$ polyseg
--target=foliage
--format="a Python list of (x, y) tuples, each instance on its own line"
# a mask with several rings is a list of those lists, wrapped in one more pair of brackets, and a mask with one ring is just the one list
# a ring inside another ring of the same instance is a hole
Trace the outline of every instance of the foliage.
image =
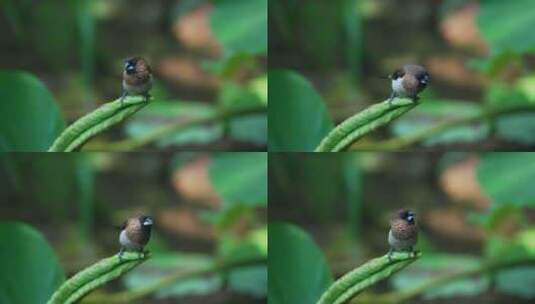
[(210, 176), (216, 192), (222, 197), (225, 209), (242, 204), (254, 206), (267, 206), (267, 153), (244, 153), (236, 152), (234, 153), (227, 153), (217, 154), (213, 159), (210, 169)]
[(321, 251), (310, 237), (301, 229), (291, 224), (275, 223), (270, 223), (268, 228), (269, 248), (269, 259), (268, 296), (270, 304), (281, 304), (285, 303), (306, 304), (315, 303), (320, 297), (323, 292), (332, 282), (332, 276)]
[(494, 208), (506, 204), (512, 204), (518, 206), (534, 206), (535, 202), (535, 190), (531, 185), (532, 178), (534, 178), (535, 170), (535, 154), (529, 153), (518, 153), (511, 152), (507, 153), (492, 153), (484, 154), (478, 166), (478, 179), (484, 192), (492, 199)]
[(478, 17), (478, 24), (487, 42), (489, 42), (495, 54), (506, 51), (513, 51), (522, 53), (535, 51), (535, 40), (531, 34), (531, 30), (535, 24), (535, 14), (533, 9), (535, 8), (533, 1), (527, 0), (508, 1), (492, 0), (481, 1), (481, 9)]
[(269, 95), (271, 100), (269, 110), (269, 150), (274, 152), (281, 151), (312, 151), (332, 127), (332, 123), (328, 116), (326, 108), (322, 101), (321, 97), (317, 94), (309, 82), (295, 72), (280, 70), (271, 70), (269, 73)]
[[(465, 101), (445, 100), (440, 100), (436, 99), (429, 102), (424, 102), (413, 110), (392, 124), (392, 131), (395, 136), (406, 136), (420, 132), (450, 120), (468, 118), (481, 114), (482, 110), (480, 106), (476, 104), (472, 104)], [(489, 133), (489, 126), (485, 123), (476, 123), (468, 125), (460, 125), (425, 139), (422, 144), (428, 146), (439, 144), (475, 142), (480, 141), (487, 137)]]
[(137, 252), (126, 252), (120, 257), (116, 255), (103, 259), (79, 272), (61, 285), (46, 304), (69, 304), (78, 302), (89, 293), (107, 283), (123, 275), (138, 266), (151, 256), (148, 254), (141, 254)]
[(51, 145), (55, 138), (64, 127), (64, 122), (61, 116), (58, 108), (52, 95), (45, 86), (35, 77), (28, 73), (20, 71), (0, 71), (0, 98), (2, 102), (0, 106), (0, 151), (45, 151)]
[[(427, 254), (421, 257), (418, 263), (408, 269), (393, 276), (392, 281), (393, 287), (399, 290), (404, 290), (409, 289), (414, 286), (417, 286), (437, 276), (450, 274), (461, 271), (474, 268), (481, 265), (480, 259), (476, 257), (463, 255), (443, 254), (438, 253), (436, 254)], [(490, 285), (490, 280), (486, 277), (462, 279), (443, 284), (435, 288), (428, 289), (423, 292), (422, 297), (426, 299), (445, 298), (459, 296), (475, 296), (485, 291)]]
[(0, 238), (2, 241), (0, 245), (0, 284), (0, 302), (7, 304), (23, 303), (28, 304), (39, 304), (46, 303), (54, 291), (64, 280), (64, 276), (63, 271), (54, 252), (44, 237), (37, 231), (33, 228), (25, 224), (18, 222), (0, 222)]
[[(123, 3), (45, 0), (37, 2), (8, 0), (0, 4), (8, 24), (3, 33), (9, 41), (5, 53), (10, 56), (13, 50), (22, 52), (14, 65), (23, 67), (28, 73), (36, 74), (52, 88), (57, 99), (33, 106), (36, 100), (28, 101), (29, 96), (20, 96), (6, 104), (3, 112), (12, 116), (3, 121), (13, 126), (0, 129), (0, 149), (11, 151), (47, 151), (42, 142), (50, 142), (48, 133), (40, 140), (30, 138), (23, 130), (41, 133), (43, 129), (23, 120), (12, 124), (13, 117), (40, 116), (45, 120), (56, 121), (44, 111), (39, 111), (42, 106), (53, 114), (57, 106), (61, 107), (68, 120), (72, 119), (73, 109), (94, 109), (98, 99), (109, 99), (110, 88), (115, 86), (115, 99), (120, 91), (120, 84), (117, 80), (120, 65), (118, 54), (127, 54), (134, 48), (139, 54), (149, 58), (156, 72), (160, 60), (166, 60), (146, 47), (140, 48), (129, 42), (121, 44), (121, 37), (111, 49), (104, 43), (115, 27), (105, 27), (99, 26), (104, 20), (122, 24), (135, 32), (135, 27), (120, 12), (136, 8)], [(222, 52), (208, 56), (202, 52), (190, 64), (195, 67), (181, 74), (193, 74), (193, 80), (180, 90), (193, 97), (195, 104), (205, 105), (212, 114), (213, 121), (202, 122), (194, 128), (180, 128), (174, 132), (161, 132), (162, 128), (170, 127), (181, 121), (186, 125), (200, 116), (198, 108), (183, 105), (184, 100), (169, 96), (159, 79), (155, 79), (155, 106), (167, 112), (154, 111), (126, 125), (127, 143), (149, 140), (142, 145), (153, 144), (158, 148), (182, 145), (208, 145), (224, 140), (240, 145), (267, 146), (267, 109), (259, 109), (256, 113), (236, 114), (237, 99), (245, 100), (248, 105), (267, 104), (267, 80), (267, 75), (261, 61), (267, 54), (267, 0), (243, 1), (229, 1), (223, 0), (212, 2), (185, 1), (177, 4), (182, 13), (194, 15), (192, 22), (206, 23), (209, 38)], [(176, 20), (159, 20), (173, 17), (173, 11), (167, 11), (157, 3), (150, 3), (158, 13), (145, 17), (143, 26), (154, 26), (160, 22), (172, 25)], [(109, 142), (107, 136), (101, 136), (101, 140), (91, 142), (97, 150), (125, 150), (139, 148), (135, 145)], [(19, 138), (28, 137), (26, 146), (3, 147), (3, 137), (13, 137), (15, 132)], [(148, 38), (142, 33), (137, 40), (145, 46), (153, 45), (153, 38), (173, 39), (166, 30), (158, 35), (152, 35)], [(206, 16), (195, 15), (195, 9), (202, 5), (212, 7)], [(97, 54), (100, 64), (111, 68), (99, 71), (99, 78), (95, 81)], [(240, 92), (229, 97), (226, 92), (237, 88)], [(0, 78), (0, 87), (12, 85)], [(53, 127), (55, 132), (63, 128), (63, 124)], [(182, 111), (171, 118), (170, 113), (175, 113), (178, 108)], [(222, 118), (218, 115), (222, 112), (231, 113)], [(30, 66), (25, 58), (34, 58)], [(15, 124), (20, 131), (10, 131)], [(221, 99), (226, 99), (224, 106), (220, 106)], [(121, 50), (126, 45), (130, 50)], [(47, 103), (56, 103), (48, 108)], [(34, 147), (27, 147), (30, 142)]]
[(215, 7), (211, 17), (211, 22), (212, 28), (218, 40), (224, 47), (227, 52), (236, 53), (261, 54), (266, 56), (267, 50), (267, 0), (219, 0), (214, 3)]

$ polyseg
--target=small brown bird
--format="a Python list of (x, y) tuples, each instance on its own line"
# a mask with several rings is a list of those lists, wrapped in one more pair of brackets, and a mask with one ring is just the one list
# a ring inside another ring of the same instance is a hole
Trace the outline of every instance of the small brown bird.
[(143, 249), (148, 242), (150, 238), (151, 233), (151, 229), (153, 225), (153, 221), (152, 217), (148, 216), (141, 215), (136, 217), (129, 218), (121, 227), (121, 231), (119, 239), (121, 246), (119, 254), (120, 259), (125, 251), (135, 251), (144, 253)]
[(121, 99), (121, 104), (127, 95), (141, 95), (145, 96), (147, 102), (149, 100), (150, 96), (149, 92), (152, 87), (152, 71), (147, 61), (140, 57), (133, 57), (126, 60), (124, 68), (122, 85), (123, 89), (123, 93)]
[(394, 251), (405, 251), (414, 252), (413, 248), (417, 241), (418, 235), (418, 226), (416, 222), (415, 215), (412, 211), (405, 209), (401, 209), (393, 216), (390, 222), (390, 230), (388, 236), (388, 242), (390, 246), (390, 250), (388, 254), (389, 259)]
[(417, 102), (419, 98), (418, 94), (426, 88), (430, 81), (430, 75), (423, 66), (412, 64), (407, 64), (393, 72), (389, 77), (391, 79), (392, 91), (389, 101), (393, 100), (396, 97), (408, 97)]

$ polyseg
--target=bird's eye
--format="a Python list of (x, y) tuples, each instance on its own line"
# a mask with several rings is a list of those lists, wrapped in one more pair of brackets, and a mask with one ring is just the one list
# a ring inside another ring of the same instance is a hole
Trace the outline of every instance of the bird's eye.
[(429, 74), (425, 73), (426, 74), (422, 74), (419, 78), (419, 82), (422, 84), (428, 84), (430, 80)]
[(153, 220), (149, 217), (148, 217), (144, 220), (143, 224), (144, 226), (148, 226), (153, 225)]
[(127, 65), (126, 67), (126, 71), (129, 73), (131, 73), (135, 72), (135, 66), (131, 65)]

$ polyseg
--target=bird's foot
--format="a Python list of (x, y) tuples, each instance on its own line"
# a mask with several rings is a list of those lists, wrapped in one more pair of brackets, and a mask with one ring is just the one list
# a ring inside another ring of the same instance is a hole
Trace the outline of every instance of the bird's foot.
[(124, 99), (126, 98), (127, 94), (126, 90), (125, 92), (124, 90), (123, 93), (120, 99), (120, 103), (122, 107), (124, 104)]
[(413, 102), (413, 103), (418, 104), (419, 104), (419, 101), (420, 97), (416, 95), (414, 96), (411, 97), (411, 98)]
[(387, 256), (390, 263), (392, 260), (393, 252), (394, 252), (392, 248), (391, 248), (388, 253)]
[(151, 97), (151, 96), (148, 92), (143, 95), (145, 99), (144, 101), (147, 103), (148, 103)]
[(122, 258), (124, 253), (124, 249), (122, 246), (118, 254), (119, 261), (122, 262)]
[(389, 107), (390, 106), (392, 106), (392, 103), (395, 97), (396, 97), (396, 93), (393, 91), (390, 96), (388, 100)]
[(139, 256), (137, 256), (141, 259), (142, 259), (146, 258), (149, 253), (149, 251), (147, 250), (141, 249), (143, 250), (139, 251)]

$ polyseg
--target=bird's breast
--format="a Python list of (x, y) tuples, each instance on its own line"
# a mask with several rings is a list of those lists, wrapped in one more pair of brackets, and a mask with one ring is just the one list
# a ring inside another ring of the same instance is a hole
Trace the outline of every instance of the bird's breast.
[(403, 78), (401, 77), (392, 80), (392, 90), (399, 96), (404, 96), (406, 93), (405, 89), (403, 86)]
[(152, 86), (152, 82), (150, 80), (148, 81), (135, 83), (127, 80), (128, 79), (124, 79), (122, 85), (123, 83), (123, 89), (128, 93), (132, 95), (141, 95), (146, 93), (150, 90)]
[(396, 250), (405, 250), (409, 249), (415, 245), (417, 241), (417, 237), (416, 236), (412, 238), (406, 239), (400, 239), (396, 238), (394, 234), (393, 235), (392, 230), (390, 230), (388, 236), (388, 242), (391, 247)]
[(119, 238), (120, 244), (128, 250), (133, 250), (138, 251), (142, 249), (142, 246), (132, 241), (128, 236), (125, 230), (122, 230)]

